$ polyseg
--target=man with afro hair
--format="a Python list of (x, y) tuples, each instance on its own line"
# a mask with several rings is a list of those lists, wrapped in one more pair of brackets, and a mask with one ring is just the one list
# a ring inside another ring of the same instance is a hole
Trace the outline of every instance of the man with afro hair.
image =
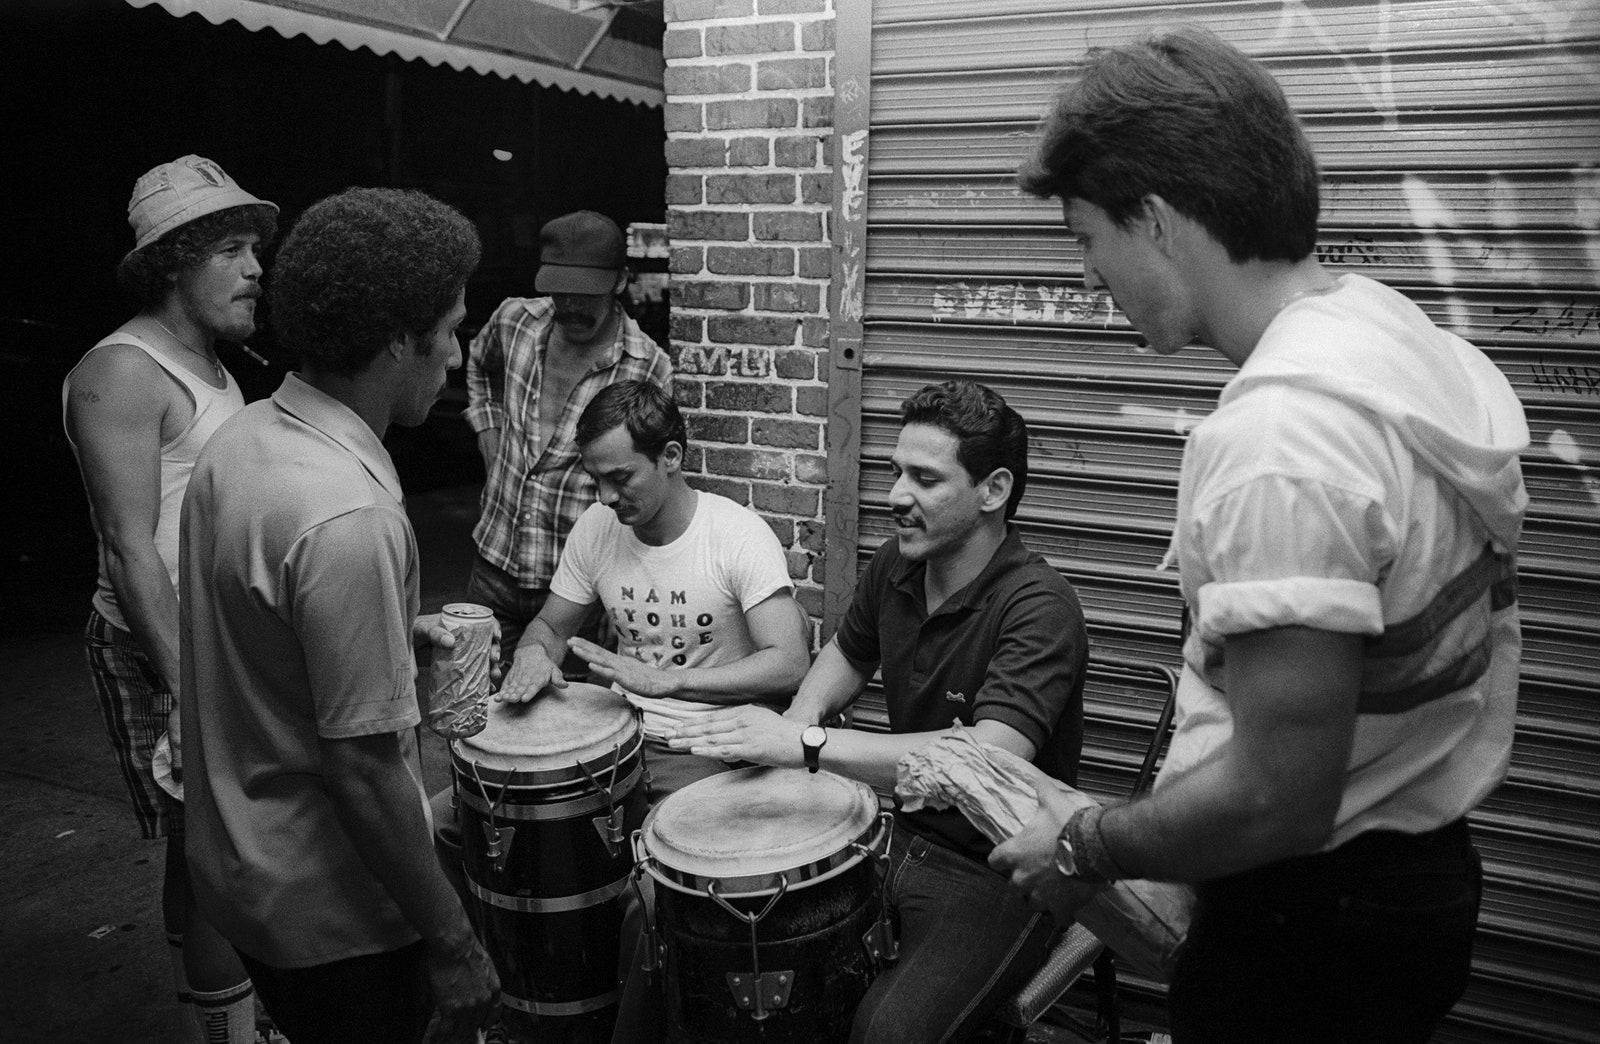
[(459, 212), (419, 191), (352, 189), (314, 204), (300, 219), (279, 253), (274, 274), (274, 318), (281, 342), (301, 361), (271, 398), (248, 406), (212, 440), (198, 461), (183, 512), (183, 723), (189, 738), (189, 863), (199, 905), (240, 953), (277, 1025), (297, 1044), (421, 1041), (432, 1022), (430, 1041), (470, 1042), (493, 1014), (499, 991), (497, 976), (433, 854), (414, 730), (420, 719), (415, 686), (414, 642), (453, 643), (435, 617), (419, 618), (419, 556), (394, 465), (381, 440), (390, 424), (420, 425), (462, 357), (455, 331), (465, 316), (464, 289), (482, 253), (476, 230)]

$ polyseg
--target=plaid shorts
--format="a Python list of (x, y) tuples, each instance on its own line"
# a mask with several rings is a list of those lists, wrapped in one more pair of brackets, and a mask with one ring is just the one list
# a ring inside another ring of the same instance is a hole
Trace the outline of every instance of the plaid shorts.
[(93, 609), (84, 633), (87, 659), (96, 690), (98, 707), (144, 837), (149, 840), (182, 833), (182, 805), (164, 792), (155, 781), (151, 762), (158, 738), (167, 731), (173, 696), (129, 633), (112, 624)]

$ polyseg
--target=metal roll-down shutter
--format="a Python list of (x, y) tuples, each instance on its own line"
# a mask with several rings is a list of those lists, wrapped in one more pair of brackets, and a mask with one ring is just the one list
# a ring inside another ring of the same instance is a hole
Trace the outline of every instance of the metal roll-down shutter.
[[(900, 399), (925, 383), (962, 375), (992, 385), (1025, 415), (1033, 432), (1030, 488), (1018, 518), (1026, 540), (1072, 579), (1082, 598), (1096, 649), (1175, 665), (1181, 605), (1174, 573), (1158, 571), (1173, 521), (1179, 460), (1187, 431), (1212, 409), (1232, 367), (1199, 348), (1165, 358), (1136, 352), (1137, 335), (1104, 296), (1083, 291), (1081, 260), (1053, 204), (1022, 197), (1012, 179), (1050, 97), (1088, 47), (1124, 43), (1160, 23), (1201, 23), (1267, 63), (1302, 116), (1325, 172), (1319, 260), (1375, 277), (1404, 292), (1440, 323), (1483, 348), (1510, 378), (1527, 409), (1534, 439), (1524, 463), (1532, 503), (1519, 560), (1525, 647), (1517, 735), (1509, 778), (1471, 818), (1487, 877), (1472, 985), (1436, 1038), (1441, 1041), (1576, 1042), (1600, 1039), (1600, 169), (1600, 6), (1589, 0), (1207, 2), (1134, 5), (1063, 0), (853, 0), (839, 5), (835, 150), (839, 160), (830, 449), (837, 471), (829, 495), (828, 607), (834, 620), (863, 559), (894, 531), (885, 503)], [(1090, 789), (1119, 790), (1126, 756), (1153, 723), (1160, 696), (1137, 680), (1096, 671), (1089, 680), (1085, 778)], [(870, 694), (857, 718), (867, 728), (883, 719)]]

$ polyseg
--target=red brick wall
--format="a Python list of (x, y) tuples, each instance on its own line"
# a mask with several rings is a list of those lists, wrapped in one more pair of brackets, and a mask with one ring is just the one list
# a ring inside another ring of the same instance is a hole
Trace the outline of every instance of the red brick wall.
[(826, 299), (830, 266), (833, 0), (666, 0), (665, 69), (668, 182), (666, 192), (671, 242), (672, 344), (679, 403), (686, 411), (697, 451), (688, 463), (692, 484), (751, 506), (767, 519), (783, 542), (800, 597), (815, 618), (821, 615), (827, 357)]

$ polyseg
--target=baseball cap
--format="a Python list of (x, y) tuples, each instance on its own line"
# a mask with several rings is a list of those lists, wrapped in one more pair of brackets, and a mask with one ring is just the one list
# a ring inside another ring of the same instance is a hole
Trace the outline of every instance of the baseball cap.
[(611, 219), (592, 211), (578, 211), (552, 219), (540, 231), (540, 264), (535, 281), (535, 289), (542, 293), (609, 294), (615, 289), (618, 274), (627, 264), (623, 233)]
[(174, 229), (200, 217), (228, 208), (246, 205), (265, 205), (278, 212), (277, 205), (246, 192), (213, 161), (191, 154), (151, 169), (138, 179), (128, 205), (128, 219), (136, 237), (135, 250), (142, 248)]

